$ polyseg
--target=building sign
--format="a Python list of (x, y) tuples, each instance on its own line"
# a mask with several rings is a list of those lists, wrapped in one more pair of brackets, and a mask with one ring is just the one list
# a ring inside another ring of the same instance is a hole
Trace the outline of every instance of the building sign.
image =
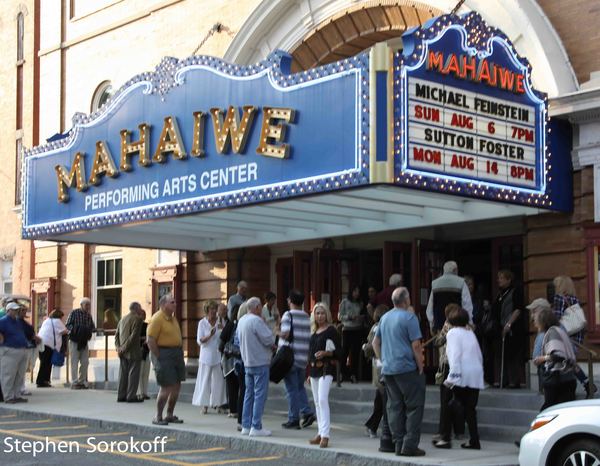
[(476, 12), (462, 18), (447, 16), (437, 18), (420, 28), (407, 32), (403, 37), (404, 50), (393, 55), (395, 153), (397, 161), (396, 182), (412, 186), (549, 207), (551, 203), (547, 188), (550, 151), (547, 150), (547, 109), (545, 96), (532, 89), (528, 62), (516, 54), (511, 43), (502, 32), (488, 26)]
[(368, 54), (361, 54), (349, 59), (297, 74), (289, 74), (291, 56), (276, 51), (265, 62), (246, 67), (226, 63), (214, 57), (195, 56), (185, 60), (165, 59), (155, 72), (144, 73), (126, 83), (101, 111), (89, 116), (76, 115), (73, 128), (66, 137), (25, 153), (24, 186), (23, 237), (35, 237), (75, 230), (260, 202), (357, 186), (368, 182), (368, 153), (363, 146), (368, 139), (369, 119), (364, 117), (369, 95)]
[(548, 119), (546, 97), (532, 88), (530, 64), (518, 55), (505, 34), (487, 25), (476, 12), (462, 17), (445, 15), (403, 35), (403, 51), (395, 52), (388, 71), (388, 54), (373, 51), (291, 75), (291, 57), (283, 52), (273, 52), (266, 61), (250, 66), (233, 65), (214, 57), (194, 56), (184, 60), (165, 58), (154, 72), (143, 73), (128, 81), (99, 111), (91, 115), (75, 115), (73, 129), (62, 138), (23, 153), (23, 238), (51, 238), (82, 230), (259, 203), (379, 183), (564, 211), (572, 208), (568, 127)]

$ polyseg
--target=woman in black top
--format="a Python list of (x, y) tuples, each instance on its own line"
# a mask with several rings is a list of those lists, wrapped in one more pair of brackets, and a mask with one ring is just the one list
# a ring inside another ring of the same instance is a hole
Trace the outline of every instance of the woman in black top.
[(313, 308), (311, 318), (311, 327), (312, 333), (309, 345), (309, 361), (311, 386), (315, 403), (318, 426), (318, 435), (308, 442), (312, 444), (319, 444), (321, 448), (327, 448), (330, 430), (330, 413), (328, 397), (332, 382), (336, 374), (336, 366), (339, 361), (342, 349), (338, 332), (332, 325), (331, 313), (326, 303), (318, 302)]

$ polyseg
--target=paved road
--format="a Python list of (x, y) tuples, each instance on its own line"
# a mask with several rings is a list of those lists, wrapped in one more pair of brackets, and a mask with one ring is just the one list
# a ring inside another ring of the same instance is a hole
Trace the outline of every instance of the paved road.
[(0, 465), (13, 466), (25, 466), (42, 464), (46, 466), (57, 465), (97, 466), (138, 465), (142, 466), (175, 465), (185, 466), (198, 465), (209, 466), (250, 464), (258, 466), (278, 466), (284, 464), (302, 464), (308, 466), (316, 466), (316, 463), (303, 463), (281, 456), (261, 456), (249, 452), (233, 451), (214, 446), (191, 445), (177, 439), (177, 431), (172, 431), (168, 437), (153, 436), (151, 430), (146, 429), (143, 434), (126, 431), (113, 431), (109, 423), (102, 429), (88, 427), (84, 421), (79, 423), (56, 420), (52, 416), (34, 417), (26, 413), (12, 414), (0, 414)]

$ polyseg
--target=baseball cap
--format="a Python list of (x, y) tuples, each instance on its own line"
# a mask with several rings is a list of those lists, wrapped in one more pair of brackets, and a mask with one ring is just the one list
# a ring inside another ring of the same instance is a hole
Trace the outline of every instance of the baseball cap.
[(21, 309), (22, 306), (17, 303), (13, 302), (11, 302), (6, 306), (6, 310), (8, 311), (13, 310), (17, 310)]
[(530, 304), (526, 306), (527, 309), (532, 310), (539, 308), (551, 309), (551, 306), (549, 302), (544, 298), (535, 298)]

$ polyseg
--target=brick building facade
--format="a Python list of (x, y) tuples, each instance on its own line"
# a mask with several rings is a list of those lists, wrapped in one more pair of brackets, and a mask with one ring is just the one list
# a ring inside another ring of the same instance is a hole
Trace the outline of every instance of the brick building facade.
[[(216, 251), (169, 251), (169, 237), (164, 238), (164, 250), (20, 240), (18, 194), (19, 146), (31, 147), (71, 128), (71, 117), (79, 111), (87, 114), (132, 76), (154, 68), (164, 56), (186, 57), (194, 53), (222, 57), (244, 64), (263, 58), (275, 47), (284, 46), (294, 56), (294, 72), (354, 55), (381, 41), (396, 43), (403, 32), (453, 8), (455, 2), (347, 1), (296, 2), (286, 10), (284, 3), (254, 0), (197, 3), (192, 0), (77, 0), (54, 2), (8, 0), (2, 7), (1, 47), (5, 58), (0, 73), (4, 98), (0, 118), (6, 130), (0, 136), (4, 185), (9, 195), (1, 197), (0, 206), (5, 221), (0, 229), (0, 263), (13, 271), (2, 280), (13, 283), (11, 292), (33, 296), (34, 318), (39, 322), (49, 306), (71, 310), (83, 295), (92, 297), (94, 317), (101, 325), (103, 310), (109, 307), (125, 308), (130, 301), (139, 301), (148, 309), (156, 309), (159, 294), (168, 290), (176, 294), (189, 357), (197, 356), (195, 333), (204, 300), (225, 300), (240, 279), (248, 280), (252, 295), (261, 295), (272, 288), (281, 297), (290, 286), (300, 286), (313, 295), (312, 301), (326, 295), (334, 302), (347, 291), (350, 279), (382, 287), (393, 268), (415, 260), (417, 250), (428, 242), (439, 244), (426, 251), (437, 254), (434, 265), (451, 255), (461, 264), (461, 254), (468, 256), (465, 240), (480, 242), (481, 254), (465, 259), (464, 269), (483, 278), (483, 292), (490, 298), (494, 292), (493, 272), (502, 266), (517, 266), (529, 299), (546, 294), (548, 282), (557, 274), (572, 275), (577, 291), (591, 318), (590, 343), (595, 341), (599, 317), (597, 240), (595, 226), (594, 191), (598, 138), (589, 128), (596, 126), (599, 118), (594, 90), (600, 88), (600, 82), (583, 85), (600, 66), (600, 57), (592, 46), (599, 37), (600, 8), (590, 1), (526, 1), (512, 18), (502, 1), (465, 2), (460, 13), (479, 8), (487, 22), (507, 32), (517, 47), (534, 64), (534, 84), (550, 96), (550, 113), (573, 123), (573, 213), (551, 213), (478, 222), (467, 235), (457, 226), (424, 228), (356, 236), (349, 228), (348, 235)], [(489, 276), (473, 264), (488, 262)], [(19, 54), (20, 22), (22, 17), (22, 58)], [(401, 245), (411, 244), (412, 260), (408, 255)], [(518, 29), (528, 22), (532, 28)], [(544, 76), (550, 70), (557, 76)], [(445, 250), (436, 249), (443, 242)]]

